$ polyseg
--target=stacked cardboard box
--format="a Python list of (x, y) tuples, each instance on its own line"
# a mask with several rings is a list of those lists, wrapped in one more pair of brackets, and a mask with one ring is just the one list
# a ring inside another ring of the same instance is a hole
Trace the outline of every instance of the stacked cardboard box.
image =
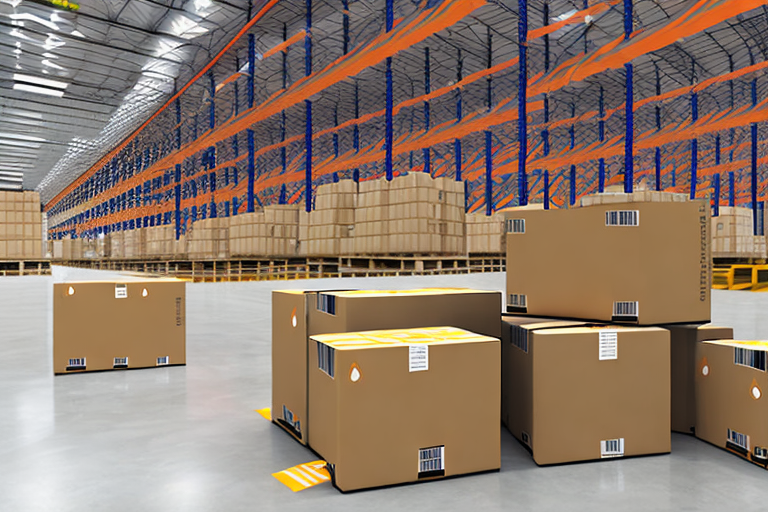
[(466, 241), (468, 254), (497, 254), (504, 253), (506, 249), (505, 215), (503, 211), (499, 211), (488, 217), (484, 212), (467, 214), (466, 217)]
[(53, 367), (55, 374), (130, 368), (138, 368), (185, 364), (185, 282), (172, 280), (153, 280), (130, 282), (75, 282), (54, 284)]
[(529, 448), (536, 463), (542, 465), (669, 452), (671, 448), (670, 423), (670, 338), (668, 330), (652, 327), (596, 326), (574, 321), (557, 321), (524, 317), (505, 317), (502, 328), (502, 420), (513, 435)]
[(696, 405), (696, 437), (727, 450), (764, 468), (768, 468), (768, 406), (763, 395), (768, 389), (768, 368), (766, 364), (768, 357), (768, 341), (757, 341), (712, 340), (696, 343), (695, 391)]
[(312, 212), (308, 213), (303, 210), (300, 214), (300, 225), (299, 236), (300, 246), (299, 251), (301, 255), (322, 256), (350, 255), (354, 253), (355, 215), (355, 209), (357, 205), (358, 184), (352, 180), (343, 180), (336, 183), (332, 183), (319, 186), (316, 191), (315, 208)]
[[(335, 484), (344, 491), (487, 470), (498, 469), (499, 379), (498, 339), (501, 325), (498, 313), (501, 300), (500, 293), (458, 289), (429, 289), (398, 291), (313, 291), (291, 290), (273, 292), (272, 307), (272, 419), (303, 444), (311, 446), (333, 464)], [(380, 471), (373, 471), (370, 458), (359, 450), (359, 442), (376, 434), (371, 425), (379, 422), (385, 408), (386, 417), (403, 424), (396, 435), (377, 437), (376, 445), (388, 456)], [(420, 468), (419, 457), (423, 449), (442, 447), (451, 452), (452, 463), (445, 462), (432, 473), (422, 475), (412, 469)], [(458, 419), (454, 400), (484, 404), (481, 422), (478, 417)], [(339, 338), (338, 334), (393, 328), (414, 330), (396, 333), (356, 334), (362, 343), (350, 343)], [(409, 360), (425, 365), (418, 370), (399, 368), (400, 355), (407, 352)], [(442, 329), (431, 332), (424, 328), (450, 325), (480, 334)], [(339, 403), (333, 414), (322, 405), (329, 403)], [(337, 335), (310, 341), (309, 337), (332, 333)], [(430, 408), (425, 414), (417, 413), (425, 404), (425, 396)], [(481, 447), (475, 454), (469, 447), (476, 443)], [(472, 369), (466, 368), (466, 359), (473, 359)]]
[(181, 253), (180, 247), (181, 243), (176, 240), (175, 225), (166, 225), (164, 226), (159, 226), (143, 228), (145, 243), (144, 254), (148, 257), (169, 257)]
[(229, 218), (210, 218), (196, 221), (192, 226), (188, 234), (187, 245), (189, 259), (226, 259), (229, 255)]
[(246, 213), (235, 216), (230, 219), (229, 237), (230, 241), (230, 253), (233, 257), (248, 256), (261, 256), (266, 255), (266, 224), (264, 218), (264, 212), (261, 210), (257, 212)]
[[(692, 432), (692, 353), (694, 340), (728, 336), (731, 330), (699, 325), (710, 320), (710, 258), (709, 209), (706, 201), (690, 201), (684, 195), (642, 191), (631, 194), (615, 193), (584, 197), (579, 208), (560, 210), (511, 209), (505, 212), (507, 233), (507, 312), (526, 316), (506, 317), (502, 332), (502, 419), (512, 433), (532, 451), (535, 462), (545, 464), (670, 452), (670, 429)], [(698, 324), (661, 328), (659, 324), (680, 324), (688, 321)]]
[(298, 255), (299, 223), (299, 217), (300, 205), (272, 205), (264, 208), (264, 220), (266, 227), (264, 243), (267, 255), (281, 257), (288, 257)]
[(753, 212), (750, 208), (736, 207), (720, 207), (718, 217), (712, 217), (712, 252), (714, 258), (766, 258), (766, 244), (764, 236), (755, 236), (753, 229)]
[(66, 238), (59, 240), (53, 241), (53, 248), (52, 255), (53, 259), (68, 261), (83, 259), (83, 241), (80, 239), (72, 239)]
[(110, 234), (109, 241), (109, 253), (113, 259), (135, 259), (145, 257), (146, 235), (144, 229), (135, 229), (131, 230), (117, 231)]
[(42, 236), (42, 218), (39, 195), (35, 192), (27, 191), (22, 192), (0, 191), (0, 259), (38, 259), (43, 257)]
[(424, 173), (411, 173), (388, 182), (384, 180), (373, 180), (361, 183), (358, 207), (355, 213), (355, 253), (360, 254), (465, 254), (465, 239), (464, 184), (447, 178), (434, 179)]
[(678, 202), (643, 202), (598, 204), (567, 210), (507, 210), (507, 313), (582, 319), (607, 322), (628, 321), (644, 325), (690, 322), (709, 322), (710, 316), (711, 260), (710, 256), (709, 205), (703, 200)]
[[(349, 491), (495, 470), (500, 468), (499, 403), (499, 340), (450, 327), (429, 328), (318, 335), (310, 337), (309, 379), (310, 395), (309, 414), (312, 419), (312, 448), (324, 457), (337, 487), (343, 491)], [(472, 404), (473, 413), (469, 414), (455, 404)]]

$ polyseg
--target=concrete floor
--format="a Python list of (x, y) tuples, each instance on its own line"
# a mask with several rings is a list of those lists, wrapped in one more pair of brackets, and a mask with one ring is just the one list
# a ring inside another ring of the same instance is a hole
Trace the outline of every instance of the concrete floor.
[[(53, 377), (51, 359), (51, 282), (64, 279), (108, 278), (111, 274), (55, 267), (53, 277), (0, 278), (0, 511), (121, 511), (360, 510), (588, 510), (655, 511), (670, 510), (765, 510), (768, 496), (768, 472), (686, 435), (672, 435), (672, 455), (542, 468), (536, 466), (527, 452), (503, 429), (501, 472), (346, 495), (326, 484), (294, 494), (272, 477), (271, 473), (314, 459), (314, 455), (253, 411), (270, 405), (270, 291), (277, 288), (341, 286), (336, 281), (188, 284), (188, 366)], [(714, 321), (735, 326), (737, 338), (768, 338), (768, 294), (714, 291)], [(467, 286), (484, 289), (504, 289), (503, 274), (414, 278), (375, 278), (344, 281), (344, 287), (403, 288), (426, 286)]]

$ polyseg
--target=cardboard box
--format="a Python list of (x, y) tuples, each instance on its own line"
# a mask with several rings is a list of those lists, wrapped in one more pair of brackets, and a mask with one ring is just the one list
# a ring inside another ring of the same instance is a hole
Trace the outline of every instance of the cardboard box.
[(566, 210), (507, 210), (507, 313), (580, 319), (607, 322), (626, 322), (648, 325), (668, 323), (707, 323), (710, 318), (711, 269), (708, 204), (701, 200), (681, 202), (653, 202), (597, 205)]
[(696, 356), (695, 391), (696, 397), (696, 437), (720, 447), (756, 464), (768, 468), (768, 405), (763, 395), (768, 389), (768, 375), (766, 365), (768, 341), (749, 341), (713, 340), (696, 343)]
[(141, 368), (170, 365), (182, 365), (186, 364), (185, 343), (185, 283), (180, 280), (155, 280), (120, 282), (75, 282), (54, 284), (53, 367), (55, 374), (130, 368)]
[(696, 405), (694, 387), (694, 381), (696, 361), (695, 351), (697, 342), (709, 340), (728, 339), (733, 339), (733, 328), (715, 326), (710, 324), (702, 325), (683, 324), (662, 326), (670, 331), (671, 355), (671, 430), (677, 432), (691, 434), (695, 433), (696, 419)]
[(666, 453), (671, 451), (670, 414), (670, 353), (669, 330), (651, 327), (570, 325), (560, 322), (537, 319), (534, 323), (527, 317), (504, 317), (502, 322), (503, 422), (514, 436), (530, 449), (536, 464), (543, 465), (595, 460), (607, 458)]
[(272, 419), (303, 444), (312, 443), (308, 427), (307, 350), (308, 336), (322, 334), (398, 328), (414, 328), (436, 326), (447, 324), (492, 337), (499, 338), (501, 324), (499, 314), (501, 299), (500, 293), (463, 289), (423, 289), (403, 291), (308, 291), (296, 290), (274, 291), (272, 300)]
[(499, 340), (450, 327), (429, 328), (318, 335), (310, 337), (309, 381), (311, 392), (309, 405), (312, 422), (312, 447), (327, 461), (335, 486), (343, 492), (420, 481), (500, 469), (499, 397), (500, 382)]

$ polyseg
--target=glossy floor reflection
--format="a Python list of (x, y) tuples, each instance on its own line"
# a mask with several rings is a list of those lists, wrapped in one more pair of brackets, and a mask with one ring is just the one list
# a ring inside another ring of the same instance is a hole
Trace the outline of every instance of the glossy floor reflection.
[[(672, 455), (544, 468), (537, 468), (528, 454), (506, 431), (502, 431), (502, 470), (497, 473), (346, 495), (325, 484), (294, 495), (270, 474), (316, 457), (253, 411), (270, 405), (270, 291), (275, 288), (340, 286), (330, 281), (188, 284), (188, 366), (53, 377), (51, 360), (51, 283), (64, 278), (109, 278), (109, 274), (56, 267), (53, 277), (0, 278), (0, 512), (113, 511), (369, 510), (589, 510), (654, 511), (671, 510), (764, 510), (768, 491), (768, 472), (688, 436), (674, 435)], [(768, 338), (768, 294), (741, 292), (714, 292), (714, 321), (735, 325), (737, 337)], [(487, 289), (504, 289), (503, 274), (415, 278), (374, 278), (343, 282), (344, 287), (403, 288), (426, 286), (466, 286)]]

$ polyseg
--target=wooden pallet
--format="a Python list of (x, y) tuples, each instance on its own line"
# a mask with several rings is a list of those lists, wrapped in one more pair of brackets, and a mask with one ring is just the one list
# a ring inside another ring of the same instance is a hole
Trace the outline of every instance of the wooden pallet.
[(51, 275), (51, 265), (49, 260), (0, 260), (0, 276), (31, 276), (35, 275), (39, 276), (44, 275)]
[(484, 257), (455, 257), (406, 255), (381, 257), (367, 256), (316, 258), (252, 259), (244, 258), (221, 260), (132, 260), (88, 259), (60, 262), (60, 264), (74, 267), (127, 272), (136, 272), (150, 275), (174, 277), (195, 282), (210, 282), (307, 279), (313, 278), (395, 276), (451, 274), (464, 274), (478, 272), (500, 272), (505, 270), (504, 260), (500, 255)]

